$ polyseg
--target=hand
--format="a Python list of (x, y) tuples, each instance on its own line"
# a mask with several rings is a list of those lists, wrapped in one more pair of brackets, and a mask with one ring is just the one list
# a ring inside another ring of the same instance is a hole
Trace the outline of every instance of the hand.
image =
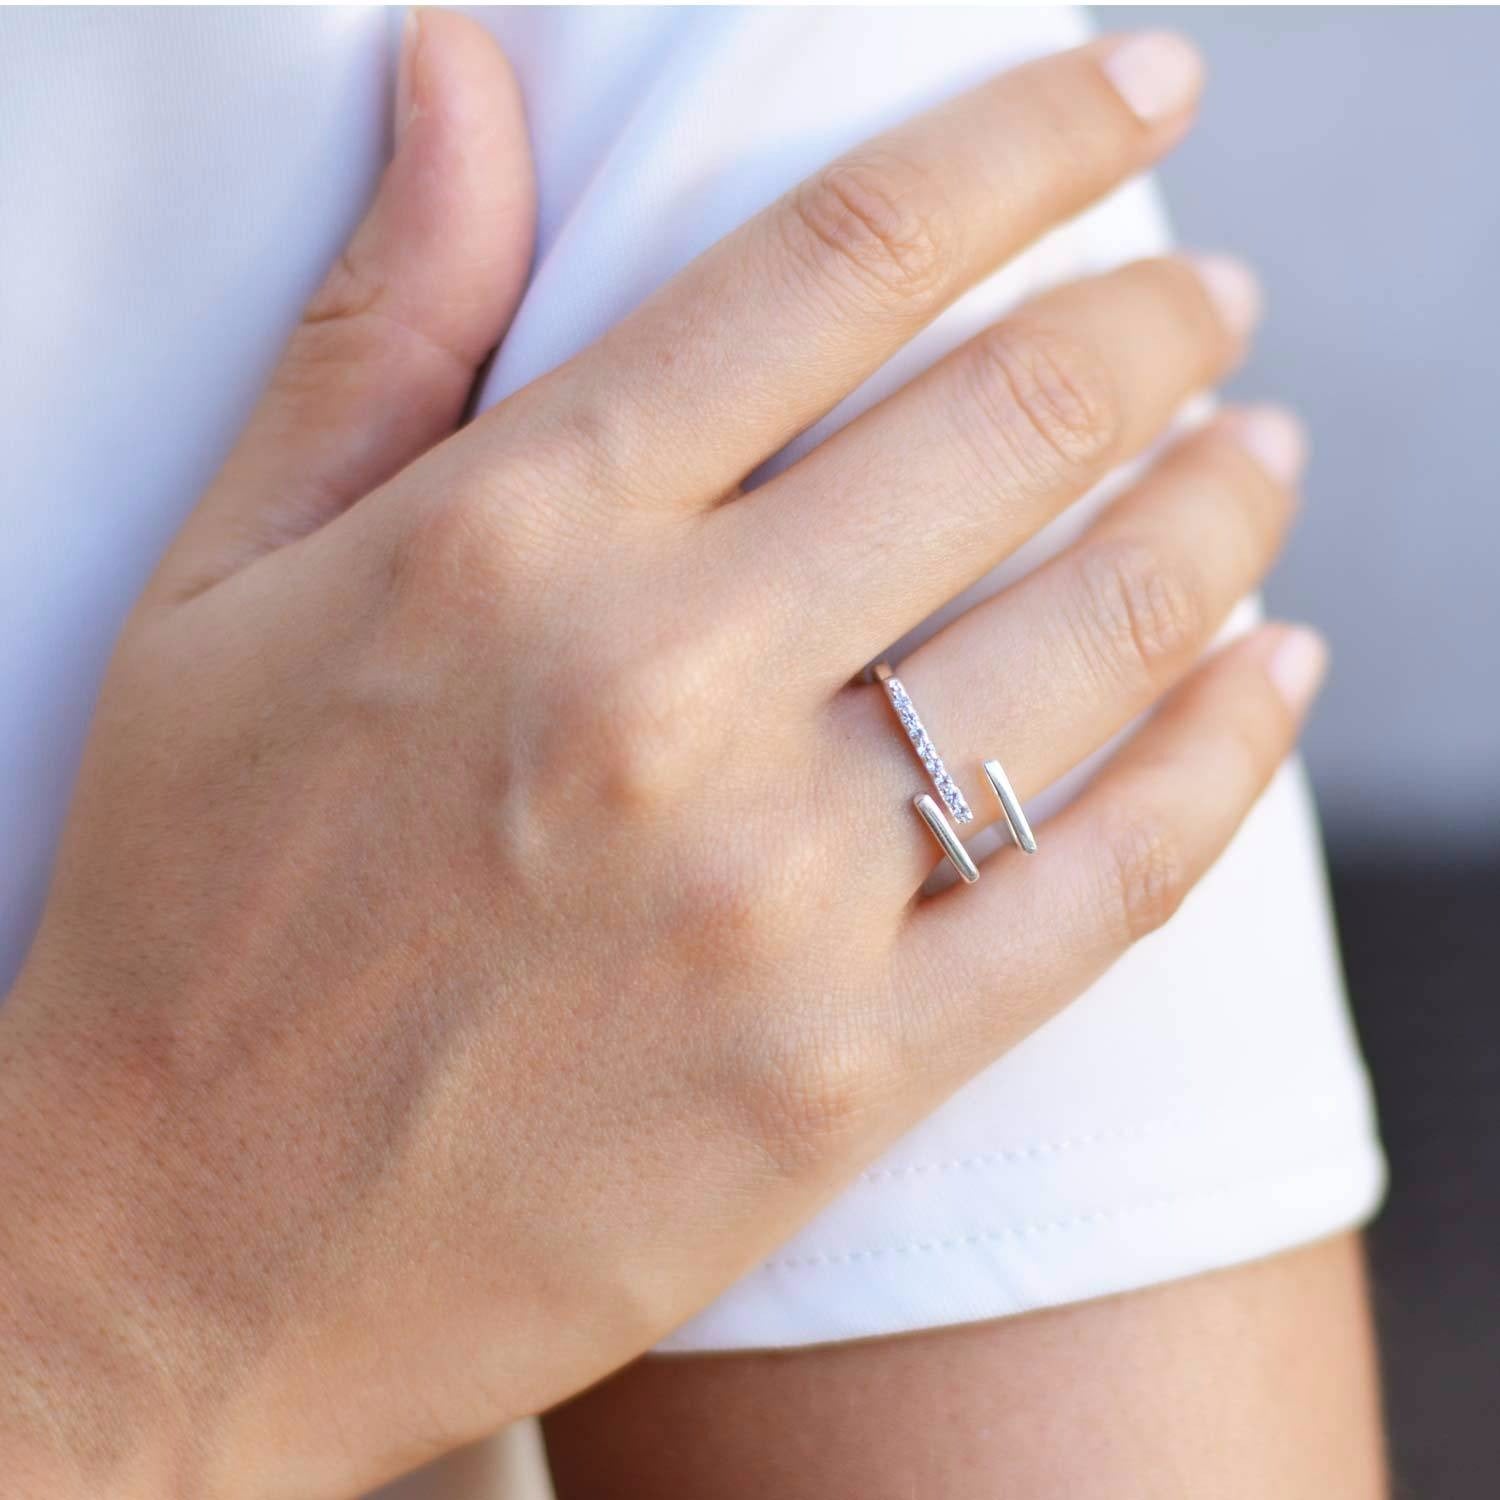
[[(1185, 130), (1196, 79), (1178, 44), (1113, 40), (1027, 66), (854, 152), (709, 252), (599, 344), (451, 437), (477, 365), (502, 331), (524, 276), (530, 203), (517, 98), (497, 54), (466, 21), (430, 15), (405, 63), (404, 134), (373, 211), (306, 317), (260, 410), (129, 621), (105, 685), (41, 931), (0, 1024), (5, 1360), (0, 1429), (53, 1493), (346, 1496), (447, 1446), (554, 1403), (644, 1350), (774, 1247), (898, 1132), (1076, 995), (1131, 942), (1163, 921), (1219, 851), (1289, 746), (1320, 665), (1313, 638), (1272, 626), (1196, 666), (1219, 623), (1268, 566), (1290, 513), (1297, 430), (1274, 411), (1230, 413), (1181, 443), (1063, 555), (939, 633), (900, 669), (982, 822), (993, 806), (973, 773), (1000, 752), (1022, 797), (1053, 781), (1170, 689), (1165, 705), (1075, 803), (1041, 830), (1042, 854), (992, 860), (980, 885), (917, 899), (935, 854), (909, 803), (925, 782), (878, 689), (850, 683), (862, 663), (994, 565), (1163, 426), (1241, 354), (1254, 294), (1232, 262), (1152, 261), (1055, 290), (988, 331), (749, 495), (744, 476), (862, 380), (969, 284), (1168, 147)], [(45, 1443), (25, 1403), (50, 1412)]]

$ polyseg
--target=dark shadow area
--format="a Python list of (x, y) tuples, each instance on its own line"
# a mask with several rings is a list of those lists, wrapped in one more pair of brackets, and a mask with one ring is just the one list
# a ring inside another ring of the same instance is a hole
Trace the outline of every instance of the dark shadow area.
[(1350, 990), (1378, 1096), (1391, 1177), (1390, 1199), (1370, 1235), (1398, 1500), (1491, 1500), (1500, 1490), (1500, 1062), (1500, 863), (1420, 867), (1403, 851), (1344, 860), (1334, 850), (1333, 879)]

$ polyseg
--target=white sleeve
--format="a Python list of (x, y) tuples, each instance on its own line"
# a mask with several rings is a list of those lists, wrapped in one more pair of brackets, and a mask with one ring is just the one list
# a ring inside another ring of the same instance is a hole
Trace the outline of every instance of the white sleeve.
[[(795, 1239), (666, 1342), (674, 1350), (794, 1345), (982, 1319), (1108, 1294), (1265, 1255), (1360, 1222), (1377, 1205), (1384, 1179), (1368, 1088), (1345, 1009), (1313, 813), (1299, 768), (1280, 775), (1227, 854), (1166, 929), (1140, 945), (1083, 999), (967, 1087), (871, 1168)], [(542, 210), (535, 276), (484, 392), (492, 402), (578, 351), (698, 252), (846, 145), (1011, 63), (1082, 40), (1085, 23), (1069, 10), (771, 9), (509, 10), (490, 18), (522, 76), (537, 156)], [(1161, 250), (1167, 231), (1151, 186), (1138, 182), (1052, 236), (962, 301), (779, 459), (785, 463), (1041, 285)], [(1094, 495), (953, 607), (963, 607), (1057, 548), (1100, 500)]]

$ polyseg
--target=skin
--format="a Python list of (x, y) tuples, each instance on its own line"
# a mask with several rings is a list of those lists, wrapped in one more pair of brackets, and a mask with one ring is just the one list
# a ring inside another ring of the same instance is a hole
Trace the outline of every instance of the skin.
[[(1122, 1296), (1011, 1319), (894, 1339), (748, 1357), (645, 1360), (550, 1415), (545, 1426), (558, 1500), (693, 1496), (695, 1500), (736, 1500), (757, 1494), (807, 1500), (848, 1493), (866, 1500), (905, 1500), (914, 1495), (1042, 1500), (1237, 1500), (1371, 1500), (1386, 1493), (1373, 1345), (1359, 1245), (1348, 1236), (1283, 1256)], [(494, 1490), (456, 1491), (479, 1500)]]
[[(461, 17), (426, 16), (403, 57), (398, 150), (370, 214), (309, 309), (261, 406), (127, 622), (103, 689), (40, 932), (0, 1020), (0, 1444), (24, 1494), (346, 1497), (518, 1416), (550, 1408), (631, 1361), (776, 1246), (904, 1128), (1079, 993), (1132, 942), (1161, 925), (1217, 855), (1291, 745), (1322, 666), (1315, 637), (1273, 624), (1202, 661), (1219, 622), (1269, 565), (1290, 516), (1299, 442), (1285, 415), (1241, 410), (1189, 438), (1056, 562), (938, 635), (901, 666), (984, 822), (992, 806), (968, 771), (997, 743), (1022, 797), (1049, 783), (1154, 702), (1160, 709), (1073, 805), (1041, 829), (1045, 857), (993, 860), (979, 886), (918, 899), (934, 850), (910, 811), (915, 767), (878, 691), (849, 681), (856, 668), (1056, 515), (1241, 357), (1252, 311), (1244, 273), (1223, 262), (1150, 261), (1051, 292), (948, 358), (779, 477), (744, 496), (742, 479), (976, 280), (1180, 138), (1193, 101), (1142, 118), (1112, 82), (1119, 44), (1107, 41), (1011, 73), (853, 153), (725, 240), (595, 346), (450, 437), (485, 353), (503, 334), (526, 270), (533, 202), (517, 93), (498, 50)], [(1005, 693), (975, 690), (974, 662), (1008, 656)], [(872, 464), (888, 499), (868, 505)]]

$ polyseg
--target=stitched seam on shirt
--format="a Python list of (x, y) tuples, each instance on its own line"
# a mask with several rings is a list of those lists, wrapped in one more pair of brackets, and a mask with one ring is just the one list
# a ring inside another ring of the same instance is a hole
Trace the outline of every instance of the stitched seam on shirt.
[(1054, 1156), (1098, 1145), (1141, 1138), (1162, 1127), (1166, 1121), (1149, 1121), (1134, 1126), (1112, 1128), (1018, 1147), (1004, 1148), (965, 1157), (871, 1169), (861, 1174), (860, 1181), (873, 1182), (925, 1174), (964, 1170), (978, 1170)]
[(1352, 1161), (1353, 1157), (1346, 1152), (1290, 1172), (1280, 1172), (1208, 1188), (1146, 1198), (1109, 1208), (1044, 1220), (1023, 1222), (968, 1235), (800, 1257), (786, 1257), (765, 1262), (763, 1270), (798, 1270), (857, 1263), (889, 1256), (946, 1253), (991, 1244), (1086, 1228), (1193, 1203), (1314, 1176), (1336, 1166)]
[[(1158, 1119), (1014, 1147), (1006, 1147), (962, 1157), (868, 1169), (857, 1179), (862, 1182), (876, 1182), (922, 1175), (958, 1171), (975, 1171), (1009, 1166), (1065, 1154), (1102, 1145), (1142, 1139), (1165, 1128), (1179, 1126), (1181, 1121)], [(1328, 1113), (1312, 1116), (1320, 1124), (1329, 1121)], [(1369, 1129), (1363, 1120), (1355, 1120), (1358, 1129)], [(1340, 1107), (1338, 1114), (1352, 1113), (1346, 1107)]]

